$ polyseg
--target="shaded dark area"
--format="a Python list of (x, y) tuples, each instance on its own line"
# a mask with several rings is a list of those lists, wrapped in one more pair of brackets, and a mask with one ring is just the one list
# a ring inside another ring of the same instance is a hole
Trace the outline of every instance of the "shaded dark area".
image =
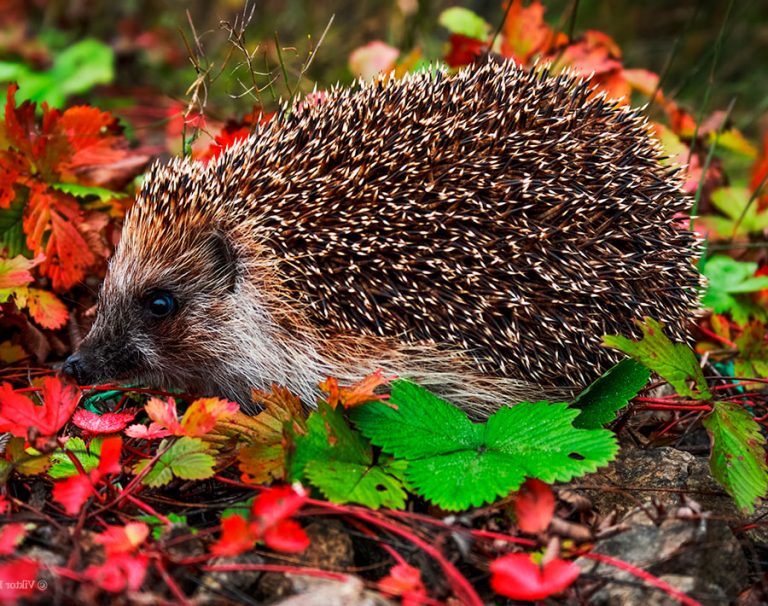
[[(674, 97), (703, 114), (736, 101), (733, 114), (737, 126), (753, 136), (759, 131), (759, 119), (768, 107), (768, 3), (757, 0), (720, 1), (696, 0), (633, 2), (605, 2), (598, 0), (551, 0), (545, 3), (547, 21), (565, 31), (571, 31), (572, 15), (576, 10), (573, 30), (575, 37), (587, 30), (599, 30), (611, 34), (623, 51), (627, 68), (641, 67), (664, 75), (663, 86)], [(220, 67), (227, 36), (220, 28), (221, 21), (234, 23), (244, 7), (240, 1), (195, 2), (139, 0), (128, 2), (85, 1), (24, 2), (7, 2), (0, 15), (25, 15), (28, 36), (38, 37), (54, 48), (90, 35), (114, 45), (119, 57), (117, 84), (153, 84), (172, 97), (180, 98), (196, 76), (183, 49), (182, 34), (193, 45), (188, 14), (211, 59)], [(338, 0), (320, 3), (307, 0), (269, 0), (245, 5), (254, 14), (246, 36), (253, 49), (258, 41), (267, 54), (266, 62), (275, 65), (275, 37), (284, 48), (287, 66), (296, 71), (332, 20), (322, 45), (306, 74), (305, 89), (310, 90), (314, 81), (323, 86), (352, 79), (345, 60), (353, 49), (377, 38), (405, 51), (419, 46), (428, 60), (439, 60), (447, 34), (436, 18), (447, 7), (459, 5), (470, 8), (495, 25), (504, 17), (500, 0), (457, 2), (441, 0), (403, 0), (382, 2)], [(245, 112), (251, 100), (234, 81), (226, 89), (235, 99), (213, 90), (213, 100), (227, 116), (232, 105)], [(0, 58), (11, 56), (15, 51), (34, 56), (34, 48), (15, 48), (0, 41)], [(142, 32), (138, 45), (151, 49), (136, 58), (135, 32)], [(20, 35), (12, 29), (3, 36), (12, 40)], [(45, 63), (44, 52), (36, 58)]]

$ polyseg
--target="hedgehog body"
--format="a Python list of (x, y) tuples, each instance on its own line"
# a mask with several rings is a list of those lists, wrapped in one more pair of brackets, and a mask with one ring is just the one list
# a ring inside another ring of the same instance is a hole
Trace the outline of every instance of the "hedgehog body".
[(182, 159), (152, 169), (128, 218), (101, 292), (96, 322), (67, 368), (84, 381), (132, 379), (225, 396), (248, 406), (251, 389), (282, 383), (312, 402), (316, 383), (331, 374), (350, 381), (378, 368), (425, 383), (479, 415), (499, 404), (571, 393), (594, 379), (616, 359), (600, 342), (602, 334), (634, 334), (633, 319), (653, 315), (680, 337), (697, 303), (699, 277), (692, 264), (697, 239), (674, 222), (690, 209), (674, 169), (664, 166), (644, 118), (636, 111), (596, 95), (586, 83), (569, 75), (550, 76), (545, 70), (524, 71), (510, 63), (487, 62), (452, 75), (431, 71), (330, 92), (323, 103), (298, 105), (293, 112), (265, 125), (207, 165)]

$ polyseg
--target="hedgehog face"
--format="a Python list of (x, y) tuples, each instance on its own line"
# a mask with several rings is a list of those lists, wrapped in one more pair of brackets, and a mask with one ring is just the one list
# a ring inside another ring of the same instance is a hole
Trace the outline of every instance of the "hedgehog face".
[(228, 324), (237, 305), (238, 276), (237, 264), (224, 234), (205, 229), (192, 238), (188, 234), (182, 241), (169, 238), (138, 254), (129, 231), (118, 249), (100, 293), (94, 325), (77, 352), (65, 364), (64, 371), (83, 385), (111, 381), (136, 381), (155, 386), (175, 386), (198, 392), (203, 385), (210, 385), (210, 377), (217, 374), (223, 361), (217, 354), (216, 342), (233, 330)]

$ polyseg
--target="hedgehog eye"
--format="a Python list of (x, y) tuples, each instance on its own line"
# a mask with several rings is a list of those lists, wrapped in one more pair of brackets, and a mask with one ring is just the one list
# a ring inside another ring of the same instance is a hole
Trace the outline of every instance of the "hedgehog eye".
[(149, 293), (145, 300), (145, 306), (150, 315), (158, 319), (166, 318), (175, 312), (178, 306), (175, 298), (170, 292), (162, 290), (154, 290)]

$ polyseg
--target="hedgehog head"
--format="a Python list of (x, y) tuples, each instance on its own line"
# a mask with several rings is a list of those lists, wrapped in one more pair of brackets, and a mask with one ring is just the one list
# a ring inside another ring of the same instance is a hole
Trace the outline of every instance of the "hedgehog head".
[(65, 365), (65, 370), (83, 384), (92, 384), (109, 380), (137, 381), (157, 385), (172, 385), (195, 389), (197, 376), (216, 374), (215, 345), (220, 336), (232, 331), (228, 324), (236, 314), (240, 278), (237, 259), (224, 225), (217, 220), (217, 210), (225, 203), (226, 189), (204, 173), (206, 168), (194, 162), (174, 161), (170, 165), (153, 168), (126, 220), (120, 242), (100, 292), (94, 325), (77, 352)]

